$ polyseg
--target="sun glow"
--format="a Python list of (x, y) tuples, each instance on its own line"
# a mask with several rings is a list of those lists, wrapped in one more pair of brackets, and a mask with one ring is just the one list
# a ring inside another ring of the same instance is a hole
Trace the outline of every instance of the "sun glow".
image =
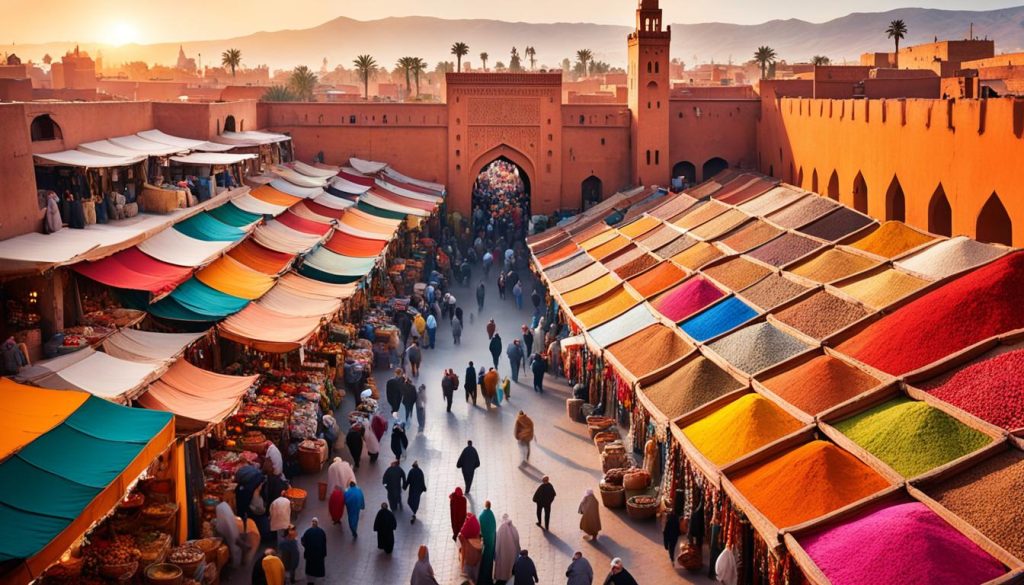
[(114, 46), (120, 46), (139, 42), (140, 38), (139, 31), (135, 24), (127, 21), (114, 21), (108, 28), (104, 42)]

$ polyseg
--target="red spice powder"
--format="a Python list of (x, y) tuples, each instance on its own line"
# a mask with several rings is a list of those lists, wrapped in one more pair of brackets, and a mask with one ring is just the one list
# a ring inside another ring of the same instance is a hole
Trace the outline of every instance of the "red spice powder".
[(878, 385), (880, 381), (870, 375), (827, 354), (823, 354), (808, 361), (795, 368), (784, 371), (761, 381), (764, 386), (777, 395), (802, 411), (811, 415), (816, 415)]
[(684, 279), (687, 275), (686, 271), (669, 261), (664, 261), (653, 268), (628, 280), (629, 284), (644, 298), (648, 298), (668, 288)]
[(900, 375), (923, 367), (983, 340), (1024, 326), (1024, 305), (1021, 301), (1021, 292), (1024, 288), (1024, 253), (1018, 251), (1010, 254), (960, 278), (917, 299), (869, 326), (859, 334), (838, 346), (838, 350), (878, 369), (894, 375)]
[(1024, 379), (1020, 374), (1024, 369), (1024, 349), (1019, 349), (982, 360), (919, 385), (923, 389), (940, 399), (964, 410), (986, 421), (1008, 430), (1024, 428)]

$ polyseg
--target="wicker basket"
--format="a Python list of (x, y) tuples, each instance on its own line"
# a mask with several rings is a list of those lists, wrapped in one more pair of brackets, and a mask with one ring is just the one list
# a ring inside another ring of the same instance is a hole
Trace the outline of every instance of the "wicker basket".
[(300, 467), (305, 474), (315, 474), (321, 471), (322, 467), (321, 449), (307, 449), (299, 447), (297, 459)]
[(637, 469), (623, 475), (623, 487), (628, 490), (643, 490), (649, 487), (651, 483), (651, 479), (650, 474), (645, 470), (641, 469)]
[(148, 566), (145, 572), (146, 581), (148, 585), (180, 585), (183, 581), (183, 573), (179, 567), (175, 565), (167, 563), (159, 563)]
[(603, 504), (606, 508), (613, 509), (620, 509), (625, 506), (626, 501), (625, 496), (625, 490), (620, 486), (609, 485), (601, 483), (599, 490)]
[(285, 491), (283, 495), (288, 498), (291, 503), (291, 508), (293, 513), (300, 513), (304, 508), (307, 497), (307, 491), (299, 488), (290, 488)]
[(616, 441), (620, 441), (621, 437), (618, 431), (614, 430), (605, 430), (597, 433), (593, 438), (595, 444), (600, 451), (603, 451), (605, 445)]
[(566, 400), (567, 415), (570, 420), (576, 422), (580, 421), (582, 416), (582, 406), (584, 402), (582, 399), (570, 398)]
[(112, 579), (116, 579), (129, 574), (133, 575), (138, 569), (138, 561), (131, 561), (133, 562), (118, 564), (110, 564), (102, 565), (99, 569), (99, 573), (103, 576)]
[(647, 505), (637, 505), (636, 498), (646, 498), (651, 496), (633, 496), (626, 500), (626, 509), (629, 517), (638, 520), (648, 520), (655, 517), (658, 509), (657, 501)]

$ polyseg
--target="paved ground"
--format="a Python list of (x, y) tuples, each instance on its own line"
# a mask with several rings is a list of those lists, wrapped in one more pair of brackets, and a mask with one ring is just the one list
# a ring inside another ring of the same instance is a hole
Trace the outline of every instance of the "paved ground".
[[(329, 534), (328, 583), (408, 583), (419, 545), (428, 544), (432, 563), (440, 585), (461, 584), (457, 547), (451, 536), (448, 494), (463, 481), (455, 463), (467, 439), (473, 440), (481, 455), (482, 467), (478, 470), (469, 502), (470, 511), (479, 513), (488, 498), (500, 524), (502, 514), (508, 513), (519, 530), (521, 546), (528, 549), (537, 566), (542, 584), (565, 583), (564, 571), (575, 549), (583, 552), (595, 569), (595, 583), (602, 583), (612, 557), (620, 557), (641, 584), (682, 583), (712, 583), (707, 578), (673, 570), (661, 543), (661, 534), (655, 521), (637, 523), (621, 512), (601, 508), (603, 531), (596, 542), (583, 540), (576, 509), (587, 488), (595, 489), (601, 478), (599, 456), (584, 426), (567, 419), (564, 403), (569, 391), (563, 380), (546, 376), (546, 393), (534, 394), (530, 375), (521, 375), (518, 385), (513, 385), (511, 402), (490, 411), (461, 402), (457, 393), (452, 413), (446, 413), (440, 387), (441, 372), (450, 366), (462, 377), (470, 359), (478, 366), (490, 363), (484, 324), (493, 317), (506, 345), (531, 316), (530, 309), (517, 311), (512, 300), (499, 301), (492, 277), (482, 317), (478, 313), (470, 324), (469, 313), (476, 313), (476, 300), (470, 288), (456, 287), (455, 292), (468, 317), (461, 346), (454, 346), (446, 323), (439, 328), (437, 349), (425, 352), (420, 378), (430, 390), (425, 432), (417, 433), (414, 419), (409, 427), (410, 449), (403, 466), (407, 471), (413, 460), (418, 460), (426, 475), (428, 491), (424, 494), (416, 525), (410, 524), (408, 510), (400, 511), (395, 551), (390, 557), (377, 549), (372, 523), (381, 502), (386, 501), (380, 475), (392, 459), (387, 435), (382, 441), (382, 454), (376, 466), (364, 463), (356, 475), (367, 499), (359, 537), (355, 542), (346, 528), (331, 526), (326, 504), (316, 499), (318, 477), (301, 475), (294, 483), (311, 493), (305, 509), (295, 521), (300, 533), (316, 515)], [(558, 493), (553, 509), (551, 531), (547, 533), (535, 526), (535, 508), (531, 497), (542, 475), (548, 474)], [(534, 419), (537, 437), (529, 467), (520, 467), (519, 449), (512, 435), (514, 417), (521, 408)], [(249, 582), (249, 566), (222, 582), (237, 585)], [(389, 372), (377, 371), (377, 378), (382, 391)], [(499, 370), (503, 376), (508, 373), (508, 361), (503, 355)], [(345, 409), (351, 409), (351, 398), (346, 398)]]

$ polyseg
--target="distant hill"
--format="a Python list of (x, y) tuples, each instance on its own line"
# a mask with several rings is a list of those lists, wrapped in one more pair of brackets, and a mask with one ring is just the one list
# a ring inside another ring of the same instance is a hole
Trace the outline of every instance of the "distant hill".
[[(626, 37), (632, 27), (581, 23), (539, 24), (484, 20), (450, 20), (427, 17), (399, 17), (370, 21), (358, 21), (342, 17), (310, 29), (261, 32), (237, 38), (183, 43), (187, 56), (201, 54), (204, 65), (219, 64), (221, 51), (231, 47), (241, 49), (244, 65), (268, 64), (273, 68), (289, 68), (302, 63), (317, 69), (325, 56), (331, 69), (339, 63), (349, 68), (356, 54), (368, 53), (390, 68), (401, 55), (423, 56), (432, 65), (441, 60), (455, 60), (447, 51), (454, 40), (470, 44), (469, 62), (478, 67), (481, 50), (490, 53), (489, 66), (509, 60), (511, 47), (535, 46), (539, 64), (557, 68), (564, 57), (574, 59), (576, 49), (590, 48), (596, 59), (624, 67), (626, 59)], [(1020, 51), (1024, 45), (1024, 6), (990, 11), (956, 11), (918, 8), (904, 8), (878, 13), (855, 13), (820, 24), (795, 19), (775, 20), (756, 25), (740, 25), (724, 23), (673, 24), (672, 55), (688, 63), (713, 61), (723, 63), (730, 59), (737, 63), (749, 60), (758, 45), (773, 46), (780, 58), (791, 62), (806, 61), (813, 55), (826, 55), (835, 62), (856, 61), (862, 52), (891, 50), (892, 44), (883, 33), (889, 21), (901, 17), (911, 31), (902, 45), (917, 44), (935, 39), (965, 39), (972, 21), (976, 37), (995, 39), (998, 52)], [(178, 51), (178, 43), (130, 45), (115, 48), (85, 44), (81, 47), (94, 54), (101, 47), (106, 64), (138, 59), (150, 63), (174, 64)], [(46, 52), (56, 57), (75, 45), (71, 42), (4, 47), (38, 63)]]

